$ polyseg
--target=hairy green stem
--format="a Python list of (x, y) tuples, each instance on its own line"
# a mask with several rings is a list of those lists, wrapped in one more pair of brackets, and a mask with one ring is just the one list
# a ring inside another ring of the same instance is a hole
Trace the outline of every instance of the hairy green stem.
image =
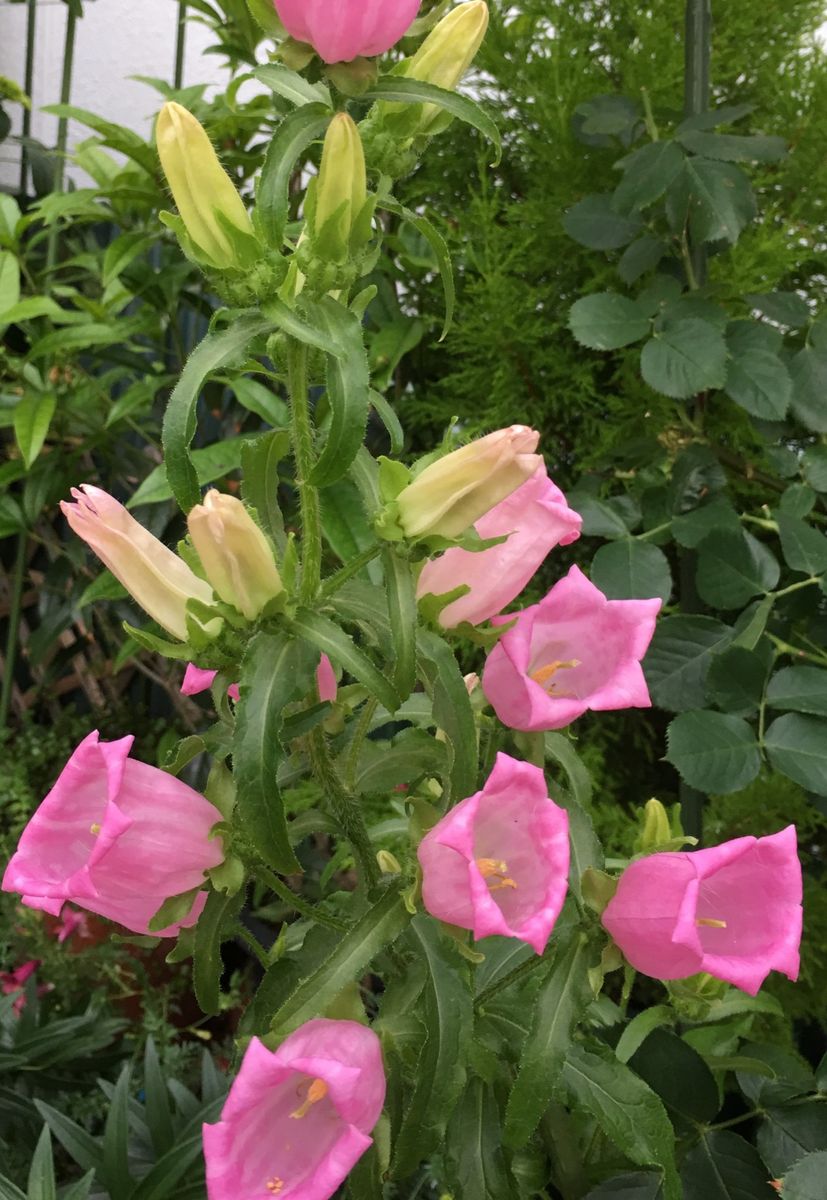
[(371, 723), (378, 706), (378, 700), (374, 697), (370, 697), (367, 701), (360, 715), (348, 752), (345, 770), (345, 785), (352, 790), (355, 786), (359, 757), (363, 744), (370, 730)]
[(18, 537), (17, 551), (12, 576), (5, 659), (2, 684), (0, 695), (0, 728), (5, 728), (8, 720), (14, 677), (14, 672), (19, 645), (19, 632), (22, 608), (22, 598), (25, 576), (27, 545), (27, 533), (21, 533)]
[(315, 460), (313, 424), (310, 411), (307, 374), (307, 347), (294, 339), (290, 339), (288, 351), (288, 386), (291, 404), (293, 449), (295, 458), (302, 525), (302, 560), (301, 599), (305, 602), (313, 602), (319, 589), (321, 574), (321, 513), (318, 489), (309, 482)]
[(347, 839), (351, 844), (360, 873), (360, 884), (369, 890), (378, 880), (379, 873), (363, 814), (357, 799), (344, 785), (331, 759), (323, 731), (319, 726), (310, 733), (307, 741), (309, 756), (313, 774), (328, 800), (334, 815), (341, 825)]
[(253, 953), (262, 967), (267, 970), (270, 964), (267, 953), (264, 948), (258, 940), (240, 921), (236, 926), (236, 932)]
[(314, 922), (342, 932), (348, 930), (348, 925), (340, 919), (320, 910), (315, 906), (306, 902), (300, 897), (272, 871), (265, 867), (260, 866), (255, 869), (255, 876), (272, 891), (294, 911), (303, 917)]

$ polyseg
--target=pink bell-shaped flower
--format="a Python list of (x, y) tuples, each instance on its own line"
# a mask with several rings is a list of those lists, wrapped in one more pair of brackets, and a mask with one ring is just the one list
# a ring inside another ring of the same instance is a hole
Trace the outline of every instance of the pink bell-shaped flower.
[(425, 907), (435, 918), (472, 931), (476, 939), (502, 934), (525, 941), (541, 955), (566, 897), (569, 863), (568, 814), (549, 797), (543, 770), (500, 752), (483, 789), (455, 806), (424, 837), (417, 852), (423, 875), (422, 893)]
[(632, 863), (621, 876), (616, 894), (605, 909), (601, 921), (632, 966), (643, 973), (664, 980), (682, 979), (703, 971), (755, 995), (771, 970), (779, 970), (795, 981), (799, 970), (799, 946), (802, 928), (802, 877), (794, 825), (762, 838), (743, 837), (691, 853), (658, 853)]
[[(130, 735), (112, 743), (101, 742), (94, 731), (77, 747), (54, 786), (30, 820), (3, 877), (2, 890), (21, 893), (24, 905), (59, 916), (66, 901), (112, 920), (139, 934), (149, 934), (149, 922), (167, 899), (193, 890), (204, 882), (205, 872), (223, 862), (222, 842), (209, 834), (222, 815), (203, 796), (166, 772), (127, 757), (134, 739)], [(187, 917), (159, 933), (171, 937), (197, 920), (206, 898), (203, 892), (197, 896)]]
[(269, 1051), (257, 1037), (251, 1040), (218, 1122), (202, 1127), (209, 1200), (266, 1200), (270, 1195), (278, 1200), (329, 1200), (373, 1141), (369, 1135), (381, 1115), (386, 1085), (379, 1039), (371, 1029), (354, 1021), (319, 1018), (309, 1021), (287, 1037), (276, 1051)]
[[(526, 731), (552, 730), (565, 727), (586, 712), (650, 706), (650, 696), (640, 663), (652, 639), (660, 599), (610, 600), (591, 583), (576, 565), (538, 603), (517, 614), (516, 625), (505, 633), (487, 658), (482, 680), (484, 693), (501, 721), (510, 728)], [(493, 621), (498, 625), (513, 619), (505, 615)]]
[(310, 44), (326, 63), (348, 62), (360, 56), (371, 57), (384, 53), (405, 35), (417, 14), (422, 0), (275, 0), (276, 10), (288, 33), (296, 40)]
[(521, 592), (554, 547), (569, 544), (579, 537), (583, 518), (567, 506), (564, 494), (548, 477), (543, 464), (534, 475), (477, 521), (473, 526), (482, 539), (508, 535), (507, 541), (483, 551), (474, 552), (455, 547), (425, 564), (418, 581), (417, 596), (444, 594), (467, 584), (471, 591), (444, 607), (438, 619), (446, 629), (464, 622), (476, 625), (499, 613)]
[[(189, 696), (198, 695), (210, 689), (219, 672), (200, 668), (194, 664), (188, 663), (180, 689), (182, 695)], [(233, 701), (238, 702), (240, 698), (239, 685), (234, 683), (227, 688), (227, 693)]]

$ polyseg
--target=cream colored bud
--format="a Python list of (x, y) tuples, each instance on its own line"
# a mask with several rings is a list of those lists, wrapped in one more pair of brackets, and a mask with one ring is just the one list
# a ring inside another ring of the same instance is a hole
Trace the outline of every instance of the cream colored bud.
[(190, 112), (175, 102), (168, 102), (160, 111), (156, 125), (156, 140), (162, 167), (188, 235), (197, 250), (216, 268), (227, 269), (238, 265), (238, 257), (230, 235), (218, 217), (219, 213), (228, 224), (244, 235), (254, 237), (252, 223), (234, 184), (223, 168), (205, 130)]
[(331, 120), (325, 139), (317, 186), (314, 222), (314, 251), (322, 257), (335, 262), (345, 262), (349, 256), (352, 235), (367, 202), (366, 166), (361, 138), (356, 124), (347, 113), (339, 112)]
[(482, 437), (430, 464), (397, 497), (399, 524), (407, 537), (414, 538), (436, 535), (448, 538), (458, 537), (488, 511), (518, 488), (542, 466), (543, 458), (535, 453), (540, 433), (526, 426), (515, 425)]
[(402, 868), (397, 858), (388, 850), (382, 849), (376, 853), (376, 860), (379, 867), (383, 874), (394, 874), (398, 875), (402, 873)]
[(221, 599), (235, 608), (251, 621), (257, 617), (268, 603), (284, 590), (270, 544), (241, 501), (210, 489), (202, 503), (191, 510), (188, 519), (189, 532), (210, 584)]
[[(484, 0), (471, 0), (452, 9), (434, 28), (411, 59), (402, 64), (400, 73), (407, 78), (419, 80), (451, 91), (455, 89), (471, 65), (483, 41), (489, 22), (489, 10)], [(423, 105), (416, 131), (417, 135), (428, 134), (436, 121), (445, 114), (437, 105)], [(389, 110), (402, 111), (398, 105), (389, 106)]]

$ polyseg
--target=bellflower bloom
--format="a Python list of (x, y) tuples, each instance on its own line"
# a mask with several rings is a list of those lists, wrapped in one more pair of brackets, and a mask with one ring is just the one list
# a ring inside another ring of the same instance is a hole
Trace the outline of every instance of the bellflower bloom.
[(794, 825), (762, 838), (747, 836), (691, 853), (658, 853), (633, 862), (620, 877), (617, 891), (602, 915), (602, 922), (631, 965), (643, 973), (662, 980), (682, 979), (703, 971), (755, 996), (770, 971), (778, 970), (794, 981), (799, 972), (799, 948), (802, 926), (802, 876)]
[(217, 595), (251, 621), (255, 620), (268, 603), (283, 591), (283, 586), (275, 561), (273, 552), (264, 534), (239, 499), (211, 489), (205, 496), (202, 504), (194, 506), (188, 517), (188, 529), (206, 575)]
[(379, 1039), (372, 1030), (354, 1021), (317, 1018), (306, 1023), (286, 1038), (276, 1051), (269, 1051), (257, 1037), (251, 1040), (218, 1122), (202, 1128), (209, 1200), (257, 1200), (271, 1196), (283, 1200), (329, 1200), (373, 1140), (369, 1136), (381, 1114), (386, 1086)]
[(417, 852), (423, 875), (422, 893), (425, 907), (435, 918), (472, 931), (476, 939), (498, 934), (521, 939), (541, 955), (566, 898), (569, 863), (568, 814), (549, 797), (543, 770), (500, 752), (483, 789), (455, 806), (424, 837)]
[(417, 14), (422, 0), (310, 0), (275, 0), (275, 7), (284, 26), (294, 39), (310, 44), (326, 63), (348, 62), (358, 57), (373, 57), (385, 52), (404, 36)]
[(186, 602), (192, 598), (207, 604), (214, 602), (212, 587), (194, 574), (187, 564), (140, 525), (118, 501), (104, 491), (89, 484), (72, 490), (73, 502), (63, 501), (60, 506), (72, 530), (85, 541), (142, 608), (169, 633), (184, 642), (187, 638), (186, 619)]
[[(203, 796), (166, 772), (127, 757), (134, 739), (130, 735), (112, 743), (101, 742), (94, 731), (76, 748), (57, 781), (27, 825), (3, 876), (2, 890), (21, 893), (24, 905), (59, 916), (66, 901), (116, 922), (139, 934), (149, 934), (149, 922), (167, 899), (191, 891), (203, 883), (205, 872), (223, 861), (222, 842), (209, 834), (222, 815)], [(172, 936), (196, 921), (206, 900), (203, 891), (195, 900), (188, 917), (160, 932), (160, 936)]]
[[(650, 698), (640, 662), (652, 640), (660, 599), (609, 600), (589, 581), (576, 565), (539, 603), (520, 612), (514, 627), (505, 632), (486, 660), (482, 688), (500, 720), (509, 727), (526, 732), (564, 728), (588, 710), (600, 711), (650, 706)], [(505, 623), (511, 617), (499, 617), (493, 623)]]
[(162, 107), (156, 122), (156, 141), (162, 167), (186, 231), (194, 246), (214, 268), (227, 269), (239, 266), (237, 252), (221, 219), (243, 236), (251, 239), (255, 236), (252, 223), (235, 185), (223, 168), (207, 133), (194, 116), (180, 104), (169, 102)]
[(515, 425), (477, 439), (426, 466), (397, 497), (399, 522), (406, 536), (412, 538), (436, 535), (448, 538), (457, 537), (529, 479), (543, 464), (542, 457), (535, 453), (540, 433), (525, 426)]
[(471, 591), (448, 604), (439, 615), (439, 623), (447, 629), (464, 622), (476, 625), (499, 613), (520, 593), (555, 546), (569, 544), (579, 538), (582, 521), (580, 515), (568, 507), (565, 496), (549, 478), (544, 464), (529, 479), (477, 521), (474, 527), (482, 539), (509, 535), (506, 542), (476, 553), (455, 546), (425, 565), (418, 579), (417, 596), (445, 594), (465, 583)]

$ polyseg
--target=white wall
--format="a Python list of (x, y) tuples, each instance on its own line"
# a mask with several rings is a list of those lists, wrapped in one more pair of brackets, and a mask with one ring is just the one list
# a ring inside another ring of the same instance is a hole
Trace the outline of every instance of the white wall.
[[(75, 58), (71, 102), (129, 127), (146, 136), (162, 98), (152, 88), (128, 77), (139, 74), (173, 80), (178, 0), (84, 0), (84, 18), (77, 23)], [(37, 25), (32, 134), (49, 146), (55, 144), (57, 119), (39, 111), (41, 106), (59, 102), (67, 6), (59, 0), (39, 0)], [(23, 86), (25, 66), (26, 4), (0, 0), (0, 73)], [(202, 53), (210, 41), (210, 31), (191, 19), (187, 26), (184, 83), (220, 83), (225, 77), (219, 57)], [(19, 177), (19, 146), (9, 139), (0, 145), (0, 187), (16, 187)], [(85, 127), (70, 123), (69, 146), (91, 134)], [(21, 106), (8, 103), (7, 110), (12, 117), (14, 134), (21, 131)]]

